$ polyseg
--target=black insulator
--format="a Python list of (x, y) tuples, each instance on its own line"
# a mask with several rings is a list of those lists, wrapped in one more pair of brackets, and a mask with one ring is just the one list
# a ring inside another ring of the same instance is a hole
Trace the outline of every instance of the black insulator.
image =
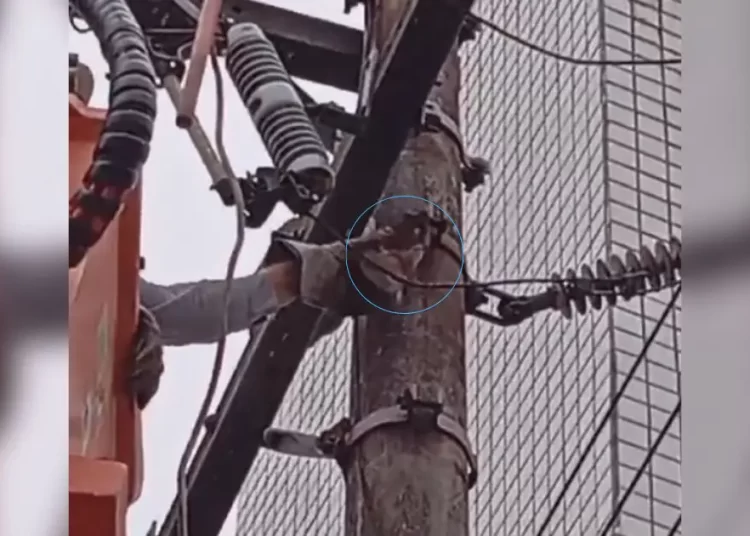
[(85, 174), (82, 186), (69, 200), (69, 267), (76, 267), (91, 248), (98, 242), (123, 205), (126, 193), (136, 185), (141, 170), (148, 157), (154, 128), (157, 103), (155, 74), (150, 60), (146, 38), (126, 0), (78, 0), (75, 5), (96, 36), (110, 68), (110, 85), (107, 112), (90, 167)]
[(588, 309), (600, 310), (605, 302), (610, 305), (615, 305), (620, 298), (626, 301), (650, 291), (658, 291), (674, 285), (678, 280), (682, 267), (681, 241), (673, 236), (668, 242), (657, 241), (652, 249), (644, 246), (637, 251), (628, 250), (623, 257), (611, 255), (608, 260), (597, 260), (593, 267), (586, 264), (582, 265), (578, 273), (572, 269), (568, 269), (562, 277), (559, 273), (552, 274), (551, 279), (559, 282), (551, 289), (555, 294), (556, 299), (554, 308), (560, 311), (564, 317), (570, 319), (573, 313), (573, 306), (579, 314), (585, 314)]

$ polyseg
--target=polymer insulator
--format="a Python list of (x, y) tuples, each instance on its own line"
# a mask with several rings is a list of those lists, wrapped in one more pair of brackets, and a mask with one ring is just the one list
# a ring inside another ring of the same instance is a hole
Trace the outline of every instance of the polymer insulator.
[(157, 109), (156, 80), (145, 35), (126, 0), (77, 0), (76, 6), (100, 43), (104, 57), (108, 60), (110, 71), (109, 99), (106, 116), (90, 166), (83, 178), (81, 187), (69, 198), (69, 267), (77, 266), (93, 246), (99, 241), (122, 207), (127, 193), (136, 184), (141, 170), (149, 155)]
[(227, 70), (259, 133), (275, 166), (282, 176), (291, 175), (299, 184), (318, 196), (325, 196), (333, 186), (333, 172), (329, 162), (329, 156), (293, 85), (289, 75), (272, 43), (257, 24), (243, 23), (231, 26), (227, 34), (227, 47), (226, 60)]
[(637, 250), (628, 250), (624, 256), (611, 255), (608, 260), (597, 260), (593, 267), (584, 263), (577, 274), (572, 268), (566, 271), (564, 277), (557, 272), (550, 277), (559, 283), (555, 285), (556, 296), (555, 309), (560, 311), (564, 317), (570, 319), (573, 313), (573, 305), (578, 313), (585, 314), (588, 309), (600, 310), (604, 304), (615, 305), (620, 297), (625, 301), (649, 291), (657, 291), (675, 284), (682, 269), (681, 241), (673, 236), (668, 242), (657, 241), (652, 249), (644, 246)]

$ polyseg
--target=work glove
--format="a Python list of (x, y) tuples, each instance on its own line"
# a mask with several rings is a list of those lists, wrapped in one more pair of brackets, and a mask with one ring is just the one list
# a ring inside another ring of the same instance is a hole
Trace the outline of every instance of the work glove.
[(163, 348), (160, 329), (153, 314), (142, 306), (139, 312), (138, 324), (133, 343), (132, 352), (133, 359), (131, 373), (129, 379), (129, 385), (137, 406), (141, 410), (145, 408), (158, 391), (161, 377), (164, 371)]
[[(349, 274), (345, 266), (346, 246), (340, 242), (321, 245), (311, 244), (290, 238), (275, 237), (275, 242), (287, 252), (289, 258), (296, 260), (300, 267), (300, 299), (309, 305), (323, 309), (339, 317), (365, 315), (375, 308), (363, 298), (352, 284), (353, 280), (361, 293), (371, 302), (382, 308), (396, 310), (411, 275), (425, 254), (424, 228), (410, 220), (396, 227), (366, 231), (361, 237), (351, 240), (348, 245)], [(321, 337), (324, 333), (316, 333), (316, 338)]]
[[(275, 240), (272, 242), (270, 252), (268, 256), (267, 263), (272, 264), (289, 260), (290, 256), (289, 245), (282, 245), (280, 238), (289, 239), (293, 241), (302, 239), (309, 228), (315, 223), (311, 218), (304, 216), (296, 216), (287, 220), (274, 234)], [(310, 339), (308, 346), (312, 346), (324, 337), (336, 331), (341, 327), (344, 318), (339, 314), (333, 310), (328, 309), (324, 312)], [(291, 258), (298, 259), (293, 254)]]

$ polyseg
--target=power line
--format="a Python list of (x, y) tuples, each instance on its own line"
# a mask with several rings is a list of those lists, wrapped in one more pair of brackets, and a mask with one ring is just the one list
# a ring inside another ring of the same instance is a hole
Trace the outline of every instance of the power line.
[[(566, 480), (561, 491), (537, 532), (535, 536), (543, 536), (553, 517), (562, 503), (564, 498), (574, 481), (588, 456), (594, 448), (599, 437), (605, 428), (616, 409), (619, 402), (643, 361), (645, 360), (649, 349), (653, 343), (662, 326), (674, 307), (681, 293), (682, 288), (680, 283), (644, 344), (643, 348), (634, 362), (620, 387), (613, 397), (605, 414), (597, 426), (593, 435), (584, 449), (573, 470)], [(549, 497), (550, 493), (548, 493), (545, 502)]]
[(509, 32), (495, 23), (476, 14), (470, 14), (470, 19), (487, 27), (507, 39), (544, 56), (566, 63), (579, 66), (644, 66), (675, 65), (683, 63), (681, 57), (661, 59), (638, 59), (616, 60), (605, 60), (578, 58), (547, 49), (530, 41)]
[(678, 400), (656, 439), (650, 447), (643, 461), (636, 472), (627, 488), (619, 500), (616, 506), (600, 534), (600, 536), (606, 536), (613, 527), (623, 509), (625, 504), (632, 493), (641, 477), (651, 463), (652, 459), (658, 448), (679, 415), (681, 410), (681, 401)]
[(681, 527), (682, 517), (680, 513), (671, 527), (667, 535), (668, 536), (675, 536), (680, 528)]

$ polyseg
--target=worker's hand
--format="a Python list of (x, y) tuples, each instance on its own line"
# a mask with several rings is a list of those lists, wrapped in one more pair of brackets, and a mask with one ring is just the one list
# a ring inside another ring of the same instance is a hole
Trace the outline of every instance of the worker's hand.
[(373, 304), (381, 308), (392, 310), (398, 310), (404, 291), (414, 283), (417, 267), (425, 256), (426, 247), (422, 245), (414, 245), (404, 249), (382, 249), (375, 251), (367, 251), (357, 256), (350, 257), (349, 268), (351, 280), (356, 286), (349, 300), (360, 304), (370, 302), (364, 306), (372, 308)]
[(152, 313), (142, 307), (139, 313), (138, 325), (133, 344), (133, 367), (130, 377), (130, 387), (138, 409), (144, 409), (158, 391), (161, 376), (164, 372), (163, 351), (160, 329)]
[[(330, 311), (341, 316), (349, 316), (365, 314), (373, 309), (353, 287), (349, 278), (350, 273), (360, 292), (372, 302), (390, 309), (398, 300), (408, 278), (424, 255), (425, 248), (416, 234), (405, 235), (388, 228), (370, 232), (349, 242), (349, 252), (343, 243), (316, 245), (277, 237), (277, 243), (300, 264), (299, 296), (304, 302)], [(345, 263), (348, 252), (349, 275)]]
[(437, 230), (434, 221), (425, 213), (407, 214), (401, 222), (392, 227), (385, 227), (378, 229), (368, 227), (361, 237), (350, 240), (348, 245), (350, 254), (371, 251), (384, 251), (399, 252), (406, 251), (419, 246), (427, 247), (433, 241)]

